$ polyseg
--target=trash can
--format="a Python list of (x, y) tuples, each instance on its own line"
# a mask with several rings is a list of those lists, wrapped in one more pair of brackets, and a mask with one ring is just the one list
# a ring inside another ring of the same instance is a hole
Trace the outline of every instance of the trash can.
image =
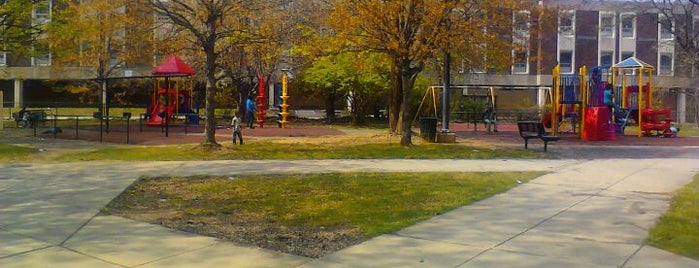
[(186, 117), (186, 121), (188, 125), (199, 125), (199, 123), (200, 119), (198, 114), (187, 114)]
[(435, 117), (423, 117), (421, 118), (420, 119), (420, 136), (424, 139), (430, 142), (436, 142), (437, 126), (437, 118)]

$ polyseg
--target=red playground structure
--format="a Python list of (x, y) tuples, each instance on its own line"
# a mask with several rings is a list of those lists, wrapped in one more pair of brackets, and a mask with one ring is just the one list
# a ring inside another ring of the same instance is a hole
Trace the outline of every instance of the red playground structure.
[(191, 114), (195, 112), (192, 109), (192, 89), (184, 87), (183, 77), (190, 76), (195, 74), (194, 70), (179, 58), (173, 55), (171, 55), (160, 65), (153, 70), (152, 75), (157, 78), (161, 77), (165, 79), (162, 85), (160, 80), (156, 78), (154, 89), (151, 94), (151, 100), (146, 111), (148, 116), (147, 125), (160, 125), (167, 124), (167, 120), (176, 114)]
[(672, 137), (676, 136), (671, 127), (672, 118), (670, 108), (653, 108), (652, 80), (654, 67), (634, 57), (631, 57), (618, 63), (612, 67), (612, 78), (614, 84), (619, 85), (623, 92), (622, 97), (622, 108), (631, 111), (636, 111), (635, 119), (638, 124), (639, 128), (638, 136), (649, 136)]

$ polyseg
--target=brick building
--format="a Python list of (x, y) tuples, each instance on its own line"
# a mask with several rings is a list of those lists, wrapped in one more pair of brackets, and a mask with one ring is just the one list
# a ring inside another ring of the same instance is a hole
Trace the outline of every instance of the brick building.
[(648, 3), (621, 1), (547, 0), (538, 2), (540, 9), (536, 10), (515, 12), (513, 16), (513, 42), (522, 42), (527, 49), (512, 52), (513, 63), (509, 72), (505, 74), (487, 73), (460, 73), (452, 78), (453, 84), (476, 88), (480, 87), (495, 86), (498, 90), (498, 105), (506, 109), (512, 109), (531, 106), (542, 106), (545, 100), (543, 87), (551, 86), (551, 71), (556, 64), (560, 64), (561, 73), (568, 74), (576, 73), (579, 67), (585, 65), (589, 68), (597, 66), (609, 67), (631, 56), (655, 66), (654, 86), (658, 89), (656, 95), (663, 100), (663, 105), (672, 107), (676, 120), (681, 122), (694, 121), (693, 112), (695, 100), (685, 95), (681, 89), (693, 87), (694, 73), (693, 68), (680, 60), (679, 50), (671, 32), (660, 26), (659, 21), (668, 20)]

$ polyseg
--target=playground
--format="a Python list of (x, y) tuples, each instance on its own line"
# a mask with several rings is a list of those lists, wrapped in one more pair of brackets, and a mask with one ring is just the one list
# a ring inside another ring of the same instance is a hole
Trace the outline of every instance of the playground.
[[(451, 137), (448, 142), (521, 146), (524, 142), (516, 123), (526, 120), (543, 123), (544, 133), (552, 137), (553, 151), (558, 146), (699, 146), (699, 138), (680, 134), (680, 125), (674, 125), (670, 107), (659, 107), (654, 100), (652, 77), (655, 67), (632, 57), (607, 68), (594, 67), (589, 72), (585, 66), (579, 68), (578, 73), (561, 74), (558, 65), (553, 70), (551, 87), (545, 88), (543, 109), (533, 114), (507, 114), (499, 108), (498, 93), (493, 86), (482, 86), (480, 90), (472, 88), (459, 88), (460, 95), (455, 98), (459, 103), (452, 108), (449, 126), (437, 125), (442, 88), (433, 86), (426, 91), (414, 120), (413, 129), (416, 135), (432, 142), (437, 141), (437, 130), (447, 129)], [(146, 145), (195, 144), (203, 141), (204, 129), (200, 114), (195, 111), (193, 85), (190, 78), (194, 73), (193, 69), (176, 56), (171, 56), (153, 70), (151, 78), (154, 83), (149, 91), (150, 99), (144, 113), (123, 112), (123, 116), (95, 113), (91, 120), (64, 118), (56, 120), (61, 114), (46, 116), (32, 128), (17, 130), (27, 136), (71, 140), (83, 140), (119, 144)], [(320, 122), (290, 116), (286, 81), (284, 76), (280, 95), (282, 101), (280, 113), (275, 117), (265, 114), (265, 81), (260, 77), (256, 106), (255, 128), (245, 128), (242, 135), (248, 140), (276, 138), (319, 138), (331, 136), (345, 136), (359, 131), (348, 128), (325, 125)], [(229, 124), (230, 117), (217, 118), (216, 141), (223, 143), (230, 142), (232, 134)], [(388, 130), (370, 129), (374, 138), (391, 142)], [(536, 149), (541, 141), (534, 139), (531, 148)], [(425, 125), (424, 118), (428, 118), (430, 126)], [(419, 144), (423, 139), (413, 139)], [(432, 129), (425, 134), (425, 128)]]
[[(330, 126), (311, 122), (292, 121), (287, 128), (280, 128), (273, 126), (263, 128), (243, 129), (244, 138), (252, 141), (262, 139), (320, 139), (331, 137), (351, 136), (360, 133), (378, 140), (391, 141), (386, 129), (372, 129)], [(583, 146), (593, 147), (606, 146), (699, 146), (699, 137), (681, 136), (674, 138), (656, 137), (638, 138), (634, 131), (628, 131), (623, 135), (618, 135), (615, 140), (584, 141), (574, 134), (562, 134), (560, 140), (551, 144), (549, 151), (554, 152), (560, 150), (556, 147)], [(522, 139), (518, 133), (516, 122), (500, 122), (498, 126), (498, 132), (487, 132), (483, 123), (479, 123), (475, 130), (473, 123), (450, 123), (450, 129), (456, 136), (456, 143), (473, 143), (481, 145), (496, 145), (519, 146), (524, 148)], [(203, 126), (186, 126), (186, 132), (183, 125), (171, 126), (169, 135), (165, 136), (163, 129), (159, 127), (145, 126), (139, 129), (138, 123), (131, 123), (128, 134), (129, 144), (138, 145), (196, 144), (203, 141)], [(100, 130), (94, 127), (90, 129), (80, 129), (78, 133), (74, 129), (66, 128), (60, 133), (44, 133), (46, 128), (39, 128), (35, 136), (46, 139), (80, 140), (100, 142)], [(126, 124), (122, 121), (113, 121), (109, 132), (103, 132), (101, 137), (103, 143), (126, 144), (127, 138)], [(218, 142), (226, 144), (231, 142), (232, 130), (225, 126), (219, 126), (216, 131), (216, 138)], [(24, 136), (33, 136), (35, 132), (31, 129), (22, 129), (8, 128), (4, 131), (13, 130)], [(529, 149), (541, 150), (543, 143), (531, 140)], [(419, 127), (415, 127), (416, 135), (414, 141), (418, 143), (425, 142), (418, 137)]]

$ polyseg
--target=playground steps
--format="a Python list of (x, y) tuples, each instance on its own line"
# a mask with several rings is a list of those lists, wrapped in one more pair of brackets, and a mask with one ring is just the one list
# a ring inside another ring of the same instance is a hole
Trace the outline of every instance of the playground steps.
[(671, 116), (671, 112), (670, 108), (658, 109), (651, 109), (647, 108), (641, 110), (641, 115), (642, 121), (640, 124), (640, 128), (645, 136), (672, 136), (673, 134), (670, 129), (672, 120)]
[(615, 110), (620, 112), (616, 112), (615, 116), (617, 124), (616, 125), (616, 130), (617, 134), (623, 135), (625, 130), (625, 128), (628, 124), (630, 117), (632, 113), (632, 109), (622, 109), (617, 106)]

